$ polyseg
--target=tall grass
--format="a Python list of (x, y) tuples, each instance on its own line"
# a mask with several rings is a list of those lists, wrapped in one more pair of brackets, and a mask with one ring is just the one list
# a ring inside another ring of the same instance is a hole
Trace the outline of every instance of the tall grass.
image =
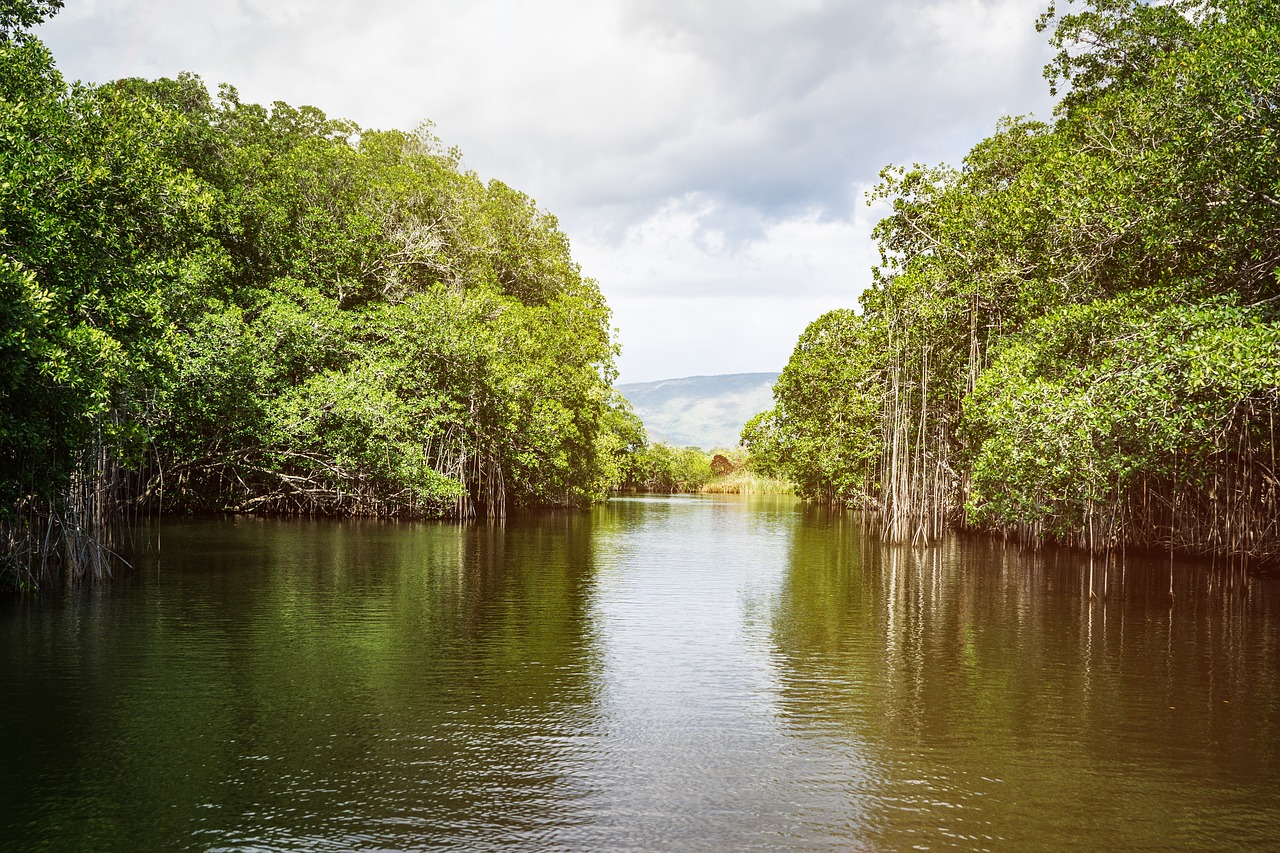
[(703, 494), (772, 494), (795, 495), (795, 486), (791, 481), (768, 477), (752, 472), (740, 469), (720, 477), (716, 477), (701, 487), (699, 491)]

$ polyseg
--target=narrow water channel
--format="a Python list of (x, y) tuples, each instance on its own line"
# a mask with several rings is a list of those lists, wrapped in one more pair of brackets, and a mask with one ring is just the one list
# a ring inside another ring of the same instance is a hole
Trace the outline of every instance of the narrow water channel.
[(1108, 599), (1089, 603), (1089, 564), (1070, 554), (1027, 555), (986, 540), (955, 539), (931, 549), (885, 548), (847, 515), (805, 507), (791, 499), (726, 497), (622, 498), (587, 512), (537, 515), (472, 526), (239, 520), (168, 523), (146, 534), (160, 546), (109, 589), (0, 605), (0, 850), (233, 851), (479, 849), (638, 850), (1263, 850), (1280, 840), (1280, 580), (1178, 562), (1157, 559), (1130, 558), (1108, 578)]

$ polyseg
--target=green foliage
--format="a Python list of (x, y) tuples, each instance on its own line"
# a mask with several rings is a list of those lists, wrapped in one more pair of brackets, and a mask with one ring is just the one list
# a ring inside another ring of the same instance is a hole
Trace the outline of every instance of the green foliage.
[[(311, 107), (248, 104), (228, 85), (212, 96), (196, 76), (67, 88), (42, 44), (24, 31), (62, 4), (35, 0), (0, 7), (0, 514), (9, 580), (32, 586), (31, 565), (76, 564), (71, 553), (102, 554), (104, 527), (141, 501), (172, 509), (414, 516), (502, 514), (508, 505), (577, 504), (601, 498), (625, 479), (643, 429), (611, 390), (616, 352), (608, 309), (596, 283), (582, 275), (555, 220), (521, 192), (464, 171), (427, 125), (413, 132), (363, 130)], [(51, 556), (45, 529), (73, 531)]]
[(601, 461), (601, 479), (611, 490), (635, 483), (638, 478), (639, 453), (648, 445), (647, 435), (642, 421), (626, 398), (615, 390), (608, 401), (597, 441), (598, 457)]
[[(1148, 88), (1162, 60), (1195, 41), (1197, 34), (1191, 15), (1209, 5), (1199, 0), (1174, 0), (1156, 5), (1136, 0), (1094, 0), (1084, 10), (1061, 16), (1051, 34), (1050, 45), (1058, 51), (1044, 72), (1053, 94), (1066, 85), (1070, 90), (1061, 101), (1060, 110), (1068, 111), (1077, 105), (1087, 105), (1108, 90)], [(1037, 31), (1044, 31), (1056, 18), (1056, 8), (1052, 4), (1037, 22)]]
[(64, 6), (63, 0), (3, 0), (0, 4), (0, 40), (9, 41), (26, 37), (25, 31), (47, 19)]
[(203, 112), (205, 144), (183, 149), (205, 158), (209, 145), (230, 148), (212, 167), (201, 160), (188, 165), (211, 180), (222, 197), (198, 281), (207, 310), (186, 322), (191, 331), (177, 364), (180, 378), (158, 442), (189, 477), (172, 497), (189, 506), (388, 514), (501, 513), (507, 504), (578, 504), (605, 495), (620, 475), (609, 424), (614, 345), (609, 331), (608, 310), (594, 281), (582, 278), (553, 219), (535, 210), (528, 198), (496, 183), (486, 186), (458, 168), (456, 152), (443, 152), (428, 126), (417, 133), (364, 132), (353, 145), (354, 128), (308, 108), (246, 106), (228, 89), (217, 102), (192, 96), (190, 79), (143, 86)]
[(798, 342), (793, 355), (774, 386), (775, 408), (752, 419), (743, 429), (742, 440), (757, 470), (766, 475), (784, 474), (795, 480), (800, 495), (809, 499), (830, 500), (837, 496), (850, 500), (868, 497), (868, 467), (880, 455), (880, 389), (883, 382), (885, 343), (884, 328), (850, 310), (840, 309), (827, 313), (809, 325)]
[(0, 283), (4, 298), (0, 316), (0, 356), (5, 394), (0, 401), (0, 461), (6, 474), (0, 481), (5, 514), (34, 503), (47, 505), (80, 462), (79, 453), (108, 430), (112, 456), (123, 462), (136, 453), (137, 430), (128, 425), (145, 416), (146, 387), (158, 381), (167, 356), (162, 291), (175, 276), (183, 249), (204, 220), (210, 197), (200, 186), (162, 155), (175, 133), (176, 123), (149, 105), (122, 100), (112, 90), (66, 89), (41, 43), (28, 38), (0, 43), (0, 64), (5, 70), (0, 99)]
[[(975, 449), (970, 509), (976, 522), (1041, 524), (1047, 534), (1063, 539), (1081, 531), (1097, 508), (1111, 507), (1144, 480), (1169, 480), (1189, 489), (1202, 488), (1218, 454), (1238, 439), (1242, 416), (1278, 409), (1280, 389), (1280, 329), (1273, 315), (1220, 301), (1194, 306), (1160, 304), (1153, 293), (1071, 307), (1049, 314), (1006, 342), (966, 403), (968, 444)], [(1254, 442), (1271, 441), (1256, 421)]]
[(803, 495), (877, 509), (894, 539), (932, 538), (944, 521), (1097, 546), (1123, 541), (1280, 559), (1280, 499), (1274, 467), (1280, 244), (1280, 53), (1280, 6), (1255, 0), (1149, 4), (1132, 0), (1093, 0), (1061, 16), (1053, 8), (1041, 21), (1058, 53), (1045, 75), (1065, 92), (1053, 124), (1010, 118), (969, 153), (961, 168), (889, 167), (874, 196), (891, 201), (893, 211), (874, 230), (883, 255), (856, 331), (842, 336), (825, 317), (806, 332), (775, 392), (776, 407), (749, 423), (743, 440), (768, 468), (797, 478)]
[(636, 452), (633, 463), (632, 486), (640, 491), (656, 493), (696, 493), (714, 477), (711, 466), (712, 455), (696, 447), (674, 447), (663, 442), (655, 442)]

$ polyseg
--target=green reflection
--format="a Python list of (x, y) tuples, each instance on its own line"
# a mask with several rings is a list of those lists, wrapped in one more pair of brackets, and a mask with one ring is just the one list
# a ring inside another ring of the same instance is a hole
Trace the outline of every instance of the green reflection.
[(883, 545), (850, 515), (810, 510), (797, 527), (791, 564), (773, 619), (784, 710), (795, 734), (853, 747), (875, 771), (870, 785), (862, 768), (849, 774), (850, 796), (873, 814), (861, 840), (877, 847), (997, 846), (1006, 849), (1246, 849), (1257, 842), (1258, 821), (1271, 822), (1280, 803), (1274, 784), (1280, 770), (1276, 586), (1261, 579), (1247, 587), (1225, 588), (1220, 575), (1198, 566), (1176, 566), (1176, 599), (1169, 605), (1168, 564), (1130, 557), (1107, 602), (1088, 601), (1088, 564), (1069, 554), (1026, 554), (986, 540), (955, 539), (925, 550)]
[[(591, 537), (582, 516), (488, 525), (303, 524), (257, 520), (167, 528), (150, 577), (108, 596), (58, 604), (11, 624), (10, 652), (0, 664), (2, 683), (15, 686), (4, 714), (3, 790), (10, 792), (0, 835), (24, 849), (174, 849), (175, 839), (193, 849), (246, 844), (296, 848), (323, 838), (331, 849), (449, 839), (455, 843), (485, 828), (532, 834), (559, 823), (579, 792), (565, 744), (591, 735), (594, 654), (585, 608), (592, 582)], [(33, 720), (47, 737), (23, 740), (22, 727)], [(30, 778), (33, 767), (64, 778)]]
[(485, 526), (238, 521), (164, 526), (161, 555), (103, 595), (8, 603), (0, 613), (0, 848), (19, 850), (315, 850), (456, 848), (649, 849), (1256, 849), (1280, 835), (1280, 592), (1276, 583), (1177, 563), (1171, 604), (1168, 562), (1130, 558), (1103, 601), (1089, 602), (1089, 566), (1066, 554), (1025, 555), (989, 541), (957, 539), (933, 549), (886, 548), (850, 515), (802, 507), (792, 500), (727, 497), (623, 500), (587, 512), (538, 515)]

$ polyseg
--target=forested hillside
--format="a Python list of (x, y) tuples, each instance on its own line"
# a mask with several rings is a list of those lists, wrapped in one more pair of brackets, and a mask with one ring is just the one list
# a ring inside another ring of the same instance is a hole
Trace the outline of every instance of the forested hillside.
[(595, 282), (582, 276), (556, 220), (523, 194), (496, 181), (485, 184), (426, 128), (413, 133), (365, 130), (309, 107), (245, 104), (229, 86), (213, 97), (197, 77), (67, 86), (45, 47), (26, 30), (62, 5), (58, 0), (12, 0), (0, 6), (0, 520), (0, 585), (35, 586), (50, 578), (102, 577), (110, 571), (123, 523), (140, 513), (216, 510), (413, 517), (502, 513), (508, 504), (572, 504), (600, 497), (619, 479), (619, 457), (644, 431), (611, 389), (616, 349), (606, 305)]
[(742, 436), (758, 460), (797, 480), (806, 496), (866, 508), (881, 520), (886, 537), (906, 541), (932, 540), (950, 526), (993, 530), (1033, 544), (1054, 541), (1094, 548), (1149, 546), (1249, 560), (1280, 560), (1280, 511), (1276, 435), (1280, 389), (1280, 6), (1269, 0), (1179, 0), (1155, 5), (1127, 0), (1094, 0), (1060, 16), (1051, 9), (1039, 22), (1059, 52), (1045, 74), (1062, 96), (1052, 123), (1010, 117), (958, 167), (887, 167), (876, 195), (891, 200), (893, 212), (875, 230), (883, 258), (858, 313), (837, 310), (816, 320), (802, 336), (775, 389), (775, 406), (749, 423)]

